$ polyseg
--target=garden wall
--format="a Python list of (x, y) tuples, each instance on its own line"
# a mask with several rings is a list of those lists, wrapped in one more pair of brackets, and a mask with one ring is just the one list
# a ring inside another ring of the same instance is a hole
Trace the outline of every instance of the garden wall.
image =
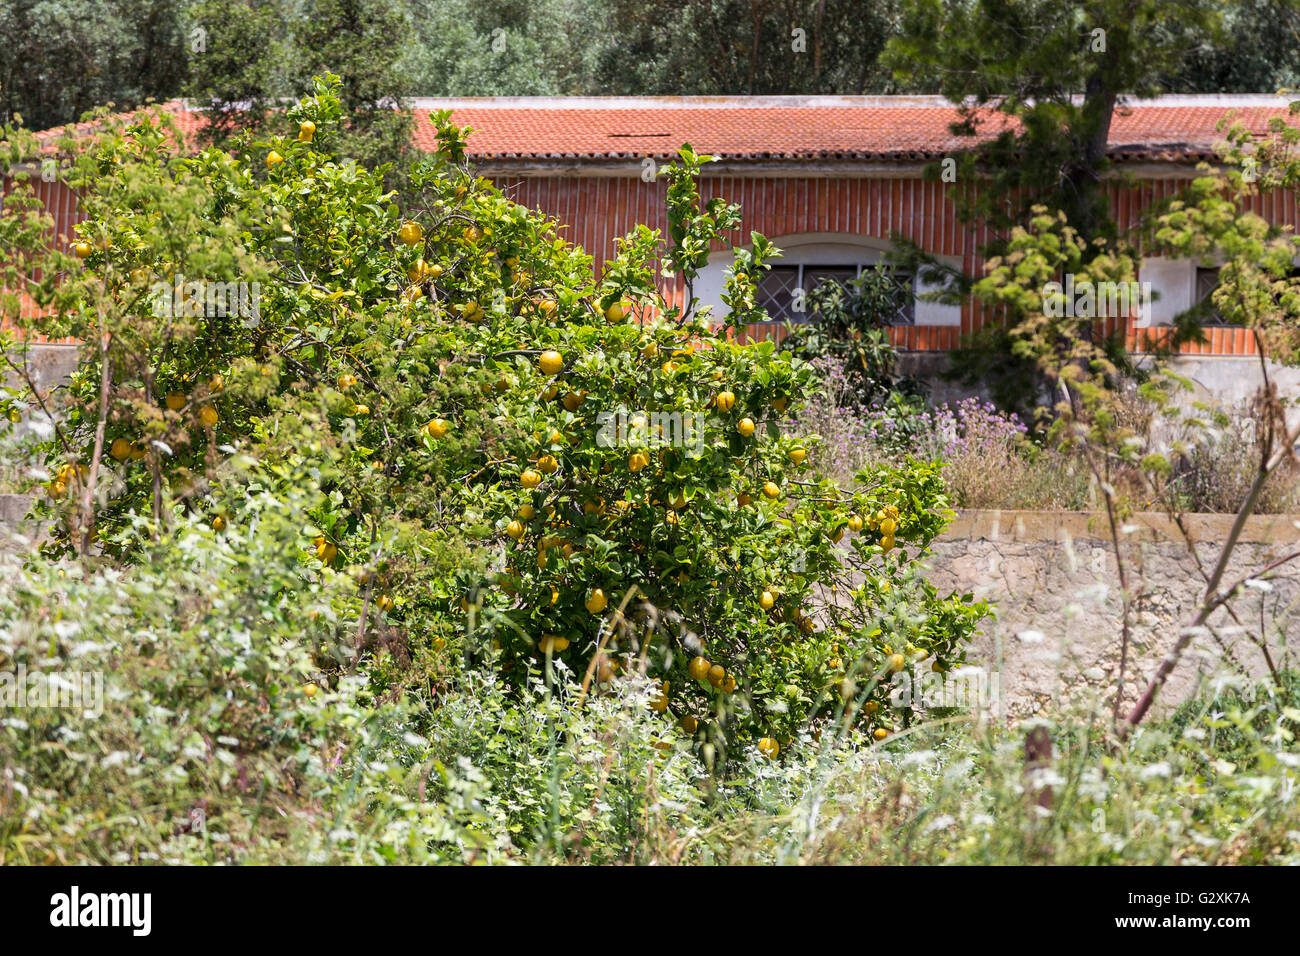
[[(1083, 699), (1099, 692), (1112, 700), (1121, 647), (1121, 593), (1105, 515), (1092, 513), (964, 511), (934, 544), (927, 576), (942, 590), (972, 591), (996, 604), (999, 619), (985, 624), (970, 656), (998, 678), (1004, 713), (1013, 720), (1039, 713), (1050, 699)], [(1137, 598), (1125, 700), (1134, 700), (1195, 611), (1206, 586), (1176, 525), (1162, 514), (1132, 515), (1123, 530), (1136, 559), (1127, 569)], [(1251, 588), (1235, 603), (1239, 621), (1221, 609), (1211, 619), (1207, 633), (1198, 635), (1159, 698), (1161, 710), (1187, 698), (1195, 689), (1200, 676), (1237, 671), (1260, 677), (1269, 669), (1257, 642), (1262, 628), (1275, 667), (1294, 667), (1300, 627), (1300, 562), (1284, 565), (1266, 585)], [(1300, 516), (1271, 515), (1250, 518), (1223, 582), (1229, 584), (1300, 548)], [(1232, 515), (1187, 515), (1184, 520), (1201, 566), (1209, 573), (1232, 523)]]
[[(1038, 714), (1049, 701), (1080, 700), (1097, 693), (1111, 700), (1120, 656), (1121, 596), (1104, 514), (1073, 512), (965, 511), (934, 544), (926, 575), (942, 591), (971, 591), (997, 606), (997, 620), (986, 621), (969, 654), (1000, 691), (994, 709), (1013, 720)], [(1256, 641), (1263, 628), (1275, 667), (1300, 667), (1300, 562), (1283, 566), (1264, 588), (1250, 588), (1236, 604), (1240, 622), (1221, 610), (1212, 618), (1209, 633), (1198, 636), (1159, 699), (1159, 710), (1188, 698), (1200, 677), (1234, 671), (1262, 677), (1269, 669)], [(1205, 586), (1174, 523), (1163, 515), (1139, 514), (1124, 526), (1138, 559), (1128, 569), (1137, 598), (1125, 699), (1134, 699), (1194, 613)], [(1300, 516), (1275, 515), (1250, 518), (1224, 581), (1229, 584), (1300, 548)], [(1198, 557), (1208, 574), (1231, 524), (1231, 515), (1189, 515), (1184, 519)], [(0, 551), (31, 545), (11, 540), (15, 532), (31, 535), (34, 529), (22, 521), (30, 502), (26, 495), (0, 495)]]

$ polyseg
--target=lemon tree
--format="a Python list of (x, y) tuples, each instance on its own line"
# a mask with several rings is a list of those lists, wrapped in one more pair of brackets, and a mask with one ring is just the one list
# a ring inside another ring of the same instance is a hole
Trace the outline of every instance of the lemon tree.
[[(88, 342), (50, 462), (72, 470), (50, 480), (94, 485), (90, 519), (102, 545), (128, 555), (144, 529), (179, 509), (202, 509), (218, 532), (248, 518), (224, 468), (231, 455), (255, 454), (266, 482), (319, 484), (326, 496), (303, 531), (303, 565), (351, 569), (358, 582), (356, 641), (341, 666), (378, 655), (396, 633), (420, 654), (490, 657), (512, 681), (562, 665), (592, 692), (636, 674), (653, 681), (649, 704), (710, 762), (751, 747), (777, 759), (801, 726), (844, 716), (880, 740), (908, 716), (889, 704), (890, 684), (901, 671), (954, 664), (986, 608), (965, 595), (940, 596), (914, 572), (914, 561), (949, 519), (938, 466), (906, 460), (863, 473), (846, 489), (813, 472), (807, 458), (816, 435), (790, 436), (780, 427), (815, 385), (813, 368), (769, 343), (743, 343), (735, 331), (760, 318), (755, 285), (776, 251), (761, 235), (734, 251), (724, 294), (730, 316), (719, 323), (689, 295), (699, 268), (739, 225), (739, 208), (717, 199), (701, 203), (695, 184), (704, 158), (686, 147), (667, 169), (669, 234), (638, 226), (596, 276), (591, 257), (562, 238), (556, 224), (510, 200), (466, 164), (466, 132), (436, 114), (438, 149), (408, 172), (420, 205), (398, 209), (382, 186), (384, 170), (367, 171), (330, 153), (341, 112), (331, 79), (288, 111), (298, 134), (247, 144), (234, 157), (212, 150), (185, 159), (147, 122), (109, 136), (86, 161), (90, 219), (77, 230), (90, 252), (57, 250), (72, 281), (49, 323)], [(173, 280), (182, 263), (200, 276), (256, 276), (261, 284), (255, 321), (197, 311), (178, 324), (148, 308), (139, 290)], [(148, 228), (169, 216), (180, 183), (188, 216), (184, 243)], [(411, 678), (406, 655), (389, 655), (372, 672), (392, 686)], [(688, 290), (683, 303), (660, 292), (670, 276)], [(261, 156), (256, 176), (242, 157)]]

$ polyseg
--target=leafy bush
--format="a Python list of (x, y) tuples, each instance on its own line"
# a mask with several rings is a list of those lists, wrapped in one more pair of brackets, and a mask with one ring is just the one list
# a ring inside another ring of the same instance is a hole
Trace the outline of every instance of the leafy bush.
[[(1172, 440), (1182, 451), (1173, 456), (1173, 467), (1163, 495), (1171, 506), (1194, 512), (1231, 512), (1236, 510), (1248, 492), (1263, 451), (1263, 433), (1248, 410), (1239, 406), (1215, 409), (1207, 414), (1207, 428), (1182, 428)], [(1293, 460), (1284, 463), (1264, 484), (1256, 509), (1259, 513), (1294, 513), (1300, 510), (1300, 462)]]
[(896, 375), (897, 353), (888, 338), (887, 331), (891, 319), (910, 299), (913, 294), (910, 283), (898, 279), (884, 262), (843, 285), (826, 279), (807, 292), (808, 322), (790, 328), (780, 348), (808, 361), (824, 360), (826, 366), (837, 366), (842, 370), (852, 405), (864, 405), (879, 401), (896, 392), (917, 400), (923, 394), (923, 386), (919, 381)]
[[(414, 656), (444, 646), (495, 665), (516, 694), (528, 694), (532, 668), (559, 660), (606, 692), (620, 673), (649, 673), (661, 690), (652, 706), (680, 724), (709, 765), (760, 739), (774, 756), (800, 726), (849, 706), (867, 727), (890, 732), (867, 705), (893, 674), (925, 662), (957, 663), (986, 606), (956, 594), (942, 598), (908, 569), (949, 518), (937, 468), (905, 459), (864, 470), (848, 491), (810, 469), (816, 435), (782, 435), (777, 422), (804, 403), (815, 376), (808, 364), (768, 343), (740, 345), (694, 310), (659, 296), (657, 267), (693, 279), (715, 243), (739, 223), (739, 208), (697, 196), (698, 157), (687, 146), (668, 169), (669, 244), (645, 226), (630, 232), (596, 281), (589, 256), (559, 239), (556, 225), (512, 202), (465, 166), (466, 132), (435, 115), (439, 148), (409, 172), (424, 207), (397, 210), (381, 177), (329, 152), (342, 114), (334, 81), (320, 80), (314, 94), (287, 111), (298, 137), (276, 136), (232, 156), (209, 148), (191, 159), (175, 154), (169, 134), (150, 118), (102, 134), (79, 161), (74, 177), (89, 193), (72, 256), (56, 249), (40, 260), (42, 274), (67, 276), (34, 290), (51, 311), (36, 330), (85, 342), (65, 418), (48, 444), (48, 514), (60, 523), (53, 553), (101, 553), (129, 563), (150, 552), (180, 511), (221, 531), (247, 525), (249, 494), (317, 481), (324, 492), (303, 528), (302, 551), (327, 569), (346, 568), (361, 590), (356, 639), (377, 689), (405, 685), (405, 662), (377, 652), (373, 635), (393, 630), (411, 636)], [(761, 236), (736, 253), (726, 292), (732, 328), (755, 320), (756, 281), (774, 250)], [(255, 312), (213, 309), (190, 279), (261, 284)], [(263, 465), (247, 488), (224, 475), (232, 455), (245, 453)], [(35, 263), (44, 233), (32, 226), (18, 243)], [(244, 157), (261, 152), (268, 173), (255, 175)]]
[[(0, 860), (12, 863), (234, 862), (348, 858), (348, 847), (365, 834), (372, 858), (395, 814), (420, 830), (406, 858), (425, 859), (457, 828), (451, 803), (404, 808), (388, 801), (396, 787), (392, 766), (413, 723), (406, 704), (375, 699), (363, 676), (341, 669), (331, 650), (360, 601), (347, 575), (309, 569), (300, 558), (304, 502), (261, 493), (247, 499), (248, 523), (223, 533), (181, 518), (163, 545), (130, 570), (32, 559), (25, 569), (6, 557), (0, 600), (0, 651), (15, 681), (27, 675), (27, 707), (8, 709), (0, 725), (0, 764), (6, 771), (0, 794)], [(64, 699), (64, 707), (39, 706), (31, 695), (38, 686), (81, 696)], [(458, 857), (458, 845), (441, 849)]]

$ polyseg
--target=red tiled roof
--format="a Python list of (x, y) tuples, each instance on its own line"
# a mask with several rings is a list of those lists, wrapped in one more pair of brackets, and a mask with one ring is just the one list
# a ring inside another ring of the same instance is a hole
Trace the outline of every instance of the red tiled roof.
[[(968, 149), (971, 138), (953, 135), (949, 127), (958, 118), (954, 107), (937, 97), (899, 96), (895, 97), (542, 98), (420, 99), (412, 101), (416, 120), (414, 142), (421, 150), (433, 150), (436, 138), (427, 117), (433, 109), (452, 108), (454, 123), (475, 129), (469, 141), (471, 159), (477, 162), (624, 161), (671, 156), (682, 143), (732, 162), (791, 162), (846, 161), (917, 162)], [(1117, 159), (1187, 163), (1213, 156), (1214, 144), (1223, 139), (1218, 123), (1232, 113), (1255, 133), (1265, 133), (1270, 118), (1290, 115), (1286, 99), (1269, 96), (1171, 96), (1119, 108), (1113, 119), (1108, 151)], [(165, 104), (183, 132), (191, 135), (202, 124), (202, 114), (174, 101)], [(983, 128), (989, 137), (1008, 121), (994, 113)], [(63, 130), (52, 130), (38, 135), (48, 140)]]

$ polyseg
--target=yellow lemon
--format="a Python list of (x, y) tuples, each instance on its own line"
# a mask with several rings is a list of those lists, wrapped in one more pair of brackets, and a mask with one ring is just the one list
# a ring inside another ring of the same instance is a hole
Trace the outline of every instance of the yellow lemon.
[(764, 737), (759, 740), (758, 745), (759, 752), (769, 759), (774, 759), (779, 753), (779, 744), (775, 739), (768, 737)]
[(597, 614), (604, 610), (607, 604), (607, 599), (602, 589), (595, 588), (585, 602), (585, 606), (588, 611), (593, 614)]
[(744, 437), (750, 437), (754, 434), (755, 428), (754, 422), (748, 418), (743, 418), (737, 425), (737, 431)]
[(715, 406), (719, 411), (724, 413), (728, 412), (734, 407), (736, 399), (734, 393), (729, 390), (723, 390), (717, 395), (714, 401)]
[(546, 350), (539, 356), (538, 363), (539, 367), (543, 374), (550, 375), (556, 375), (563, 367), (563, 358), (559, 352), (552, 350)]
[(668, 706), (668, 702), (669, 684), (667, 680), (660, 681), (655, 693), (650, 702), (650, 708), (654, 711), (660, 713), (664, 712)]
[(562, 652), (568, 648), (570, 641), (566, 638), (561, 636), (546, 634), (538, 641), (538, 649), (543, 653), (548, 653), (553, 654)]
[(414, 222), (408, 221), (403, 223), (399, 230), (398, 235), (400, 241), (407, 246), (415, 246), (423, 243), (424, 237), (422, 226)]

